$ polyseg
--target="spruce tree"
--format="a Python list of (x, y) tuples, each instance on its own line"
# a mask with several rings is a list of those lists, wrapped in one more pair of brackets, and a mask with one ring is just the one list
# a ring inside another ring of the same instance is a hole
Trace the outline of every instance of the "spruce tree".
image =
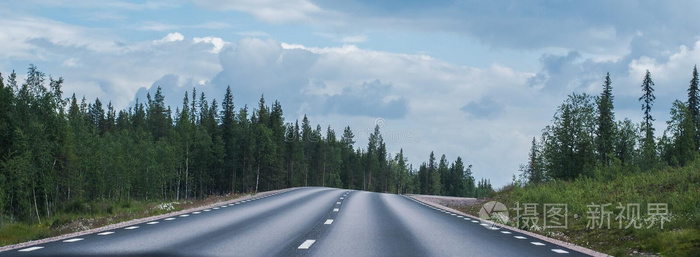
[(607, 73), (603, 87), (603, 91), (599, 99), (598, 106), (597, 135), (598, 155), (599, 161), (608, 166), (610, 162), (608, 155), (612, 153), (613, 149), (615, 128), (614, 115), (613, 108), (614, 110), (613, 102), (612, 89), (610, 75), (611, 74)]
[(653, 123), (654, 119), (651, 114), (651, 109), (655, 100), (654, 91), (654, 84), (648, 69), (641, 86), (643, 94), (639, 99), (642, 103), (642, 109), (644, 112), (644, 116), (642, 126), (643, 137), (642, 148), (642, 156), (644, 164), (642, 168), (647, 169), (651, 168), (656, 163), (656, 154)]
[(700, 146), (700, 90), (698, 87), (699, 80), (698, 75), (697, 66), (694, 66), (692, 77), (688, 90), (688, 99), (687, 106), (691, 116), (695, 131), (693, 136), (694, 148), (697, 150)]

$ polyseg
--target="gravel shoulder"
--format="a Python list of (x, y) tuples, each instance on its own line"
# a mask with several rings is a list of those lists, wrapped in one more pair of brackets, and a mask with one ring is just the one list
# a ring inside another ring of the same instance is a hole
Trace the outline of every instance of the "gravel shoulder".
[[(490, 221), (487, 221), (473, 215), (448, 207), (448, 206), (480, 206), (483, 202), (483, 200), (479, 200), (475, 198), (455, 197), (445, 196), (421, 195), (410, 194), (406, 196), (435, 207), (455, 213), (470, 217), (470, 218), (490, 223)], [(513, 227), (501, 224), (497, 224), (498, 226), (527, 235), (554, 244), (565, 247), (593, 256), (611, 256), (591, 249), (567, 242), (548, 237), (528, 231), (523, 230)]]

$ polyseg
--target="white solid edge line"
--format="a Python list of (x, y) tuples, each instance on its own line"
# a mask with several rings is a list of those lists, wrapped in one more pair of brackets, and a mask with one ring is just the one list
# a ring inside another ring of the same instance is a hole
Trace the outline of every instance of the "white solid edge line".
[(107, 231), (107, 232), (98, 233), (97, 235), (103, 236), (106, 235), (114, 234), (116, 232), (111, 231)]
[(61, 242), (68, 243), (77, 242), (83, 240), (83, 238), (73, 238), (71, 239), (64, 240)]
[(551, 249), (551, 251), (558, 253), (568, 253), (570, 252), (560, 249)]
[(22, 252), (28, 252), (41, 249), (45, 247), (38, 246), (34, 246), (36, 247), (25, 248), (17, 251)]
[(333, 223), (334, 220), (332, 219), (327, 219), (324, 223), (325, 225), (329, 225)]
[(314, 244), (316, 240), (307, 240), (301, 244), (298, 248), (299, 249), (308, 249), (310, 248), (312, 244)]
[(531, 242), (531, 244), (539, 246), (543, 246), (546, 245), (540, 242)]

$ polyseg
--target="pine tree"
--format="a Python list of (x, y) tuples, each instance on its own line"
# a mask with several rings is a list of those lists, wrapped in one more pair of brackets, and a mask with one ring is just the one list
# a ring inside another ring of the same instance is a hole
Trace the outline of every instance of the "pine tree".
[(690, 112), (691, 117), (695, 132), (693, 134), (694, 149), (700, 149), (700, 90), (698, 87), (699, 80), (698, 75), (697, 66), (694, 66), (692, 77), (688, 91), (688, 97), (687, 106)]
[(536, 184), (540, 184), (544, 182), (544, 175), (543, 168), (541, 165), (539, 149), (538, 148), (535, 137), (533, 137), (532, 142), (531, 149), (529, 155), (528, 163), (526, 167), (526, 172), (528, 177), (529, 183)]
[(651, 78), (650, 72), (647, 70), (645, 77), (641, 86), (642, 88), (643, 94), (639, 99), (642, 103), (642, 109), (644, 112), (644, 116), (642, 126), (643, 137), (642, 148), (642, 152), (643, 164), (642, 168), (647, 169), (651, 168), (656, 162), (656, 151), (654, 135), (654, 129), (652, 123), (654, 119), (651, 114), (651, 109), (655, 100), (654, 91), (654, 84)]
[(235, 191), (236, 175), (236, 167), (235, 162), (237, 161), (236, 144), (235, 137), (236, 129), (235, 108), (231, 91), (230, 86), (227, 86), (226, 92), (222, 101), (221, 120), (220, 130), (225, 150), (224, 165), (224, 169), (230, 172), (231, 190), (233, 192)]
[(607, 73), (603, 87), (603, 92), (602, 92), (598, 102), (598, 109), (597, 132), (596, 134), (597, 138), (599, 161), (606, 165), (610, 165), (610, 161), (608, 156), (612, 153), (613, 149), (615, 128), (613, 99), (611, 82), (609, 73)]

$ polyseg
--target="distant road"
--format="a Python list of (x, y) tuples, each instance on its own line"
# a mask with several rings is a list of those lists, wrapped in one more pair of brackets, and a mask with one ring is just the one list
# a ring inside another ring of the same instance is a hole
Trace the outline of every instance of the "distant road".
[(302, 188), (252, 200), (186, 214), (70, 239), (2, 252), (0, 256), (354, 256), (584, 256), (582, 253), (504, 229), (492, 230), (473, 220), (423, 205), (404, 196), (326, 188)]

